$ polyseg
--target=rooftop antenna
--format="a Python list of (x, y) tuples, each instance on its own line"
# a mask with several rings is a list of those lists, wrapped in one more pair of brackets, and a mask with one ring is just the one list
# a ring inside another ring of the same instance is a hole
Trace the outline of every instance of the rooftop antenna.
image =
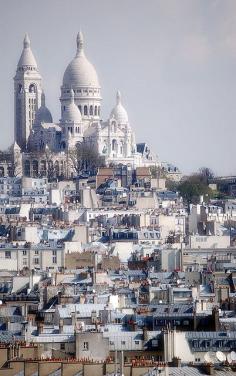
[(235, 362), (236, 360), (236, 352), (234, 351), (233, 351), (230, 353), (232, 361)]
[(227, 360), (230, 365), (233, 361), (231, 357), (231, 353), (227, 354)]
[(226, 356), (223, 352), (219, 351), (217, 351), (216, 354), (217, 359), (221, 362), (225, 362), (226, 360)]
[(214, 352), (209, 352), (211, 351), (207, 352), (204, 356), (204, 360), (208, 363), (213, 363), (213, 364), (217, 362), (217, 360), (216, 353)]

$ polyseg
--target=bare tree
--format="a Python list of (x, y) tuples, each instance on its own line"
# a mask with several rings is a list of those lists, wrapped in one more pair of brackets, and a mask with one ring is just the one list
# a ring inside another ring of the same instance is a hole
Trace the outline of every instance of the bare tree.
[(53, 153), (48, 149), (46, 149), (44, 153), (44, 159), (45, 157), (47, 171), (46, 172), (48, 180), (48, 181), (52, 181), (55, 176), (55, 171), (53, 159)]
[(71, 161), (73, 169), (75, 170), (77, 174), (81, 174), (83, 172), (88, 171), (93, 172), (99, 167), (101, 167), (105, 165), (105, 161), (104, 157), (100, 156), (96, 149), (92, 146), (84, 142), (81, 142), (76, 145), (73, 149), (69, 150), (69, 157)]
[(210, 168), (206, 167), (201, 167), (200, 169), (199, 167), (198, 173), (202, 181), (206, 183), (207, 184), (209, 184), (210, 180), (212, 180), (214, 177), (214, 173)]
[(6, 176), (6, 171), (9, 177), (16, 177), (20, 175), (21, 175), (22, 169), (22, 161), (20, 152), (15, 152), (14, 149), (14, 145), (11, 145), (8, 149), (4, 151), (0, 151), (0, 168), (2, 175), (4, 170), (5, 170), (5, 174)]

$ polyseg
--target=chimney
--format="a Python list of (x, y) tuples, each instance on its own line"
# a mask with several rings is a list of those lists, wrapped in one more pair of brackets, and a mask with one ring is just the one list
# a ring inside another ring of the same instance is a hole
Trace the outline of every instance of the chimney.
[(179, 367), (177, 368), (181, 367), (181, 359), (177, 357), (174, 357), (172, 361), (173, 367)]
[(219, 331), (220, 329), (219, 315), (219, 311), (218, 307), (213, 307), (212, 312), (213, 323), (214, 327), (214, 331)]
[(58, 291), (58, 305), (61, 305), (61, 301), (62, 293), (61, 291)]
[(43, 329), (44, 327), (43, 322), (39, 321), (37, 323), (37, 327), (38, 335), (43, 333)]
[(147, 328), (145, 325), (143, 328), (143, 339), (145, 342), (148, 341), (148, 333)]
[(173, 289), (170, 285), (168, 288), (168, 302), (169, 304), (173, 303)]
[(207, 375), (215, 375), (215, 371), (214, 366), (212, 363), (209, 363), (205, 364), (203, 368)]
[(193, 311), (193, 330), (196, 331), (197, 329), (197, 321), (196, 308), (194, 308)]
[(120, 372), (121, 376), (124, 376), (124, 355), (123, 351), (121, 351), (120, 358)]
[(59, 333), (62, 333), (63, 331), (63, 319), (59, 319)]

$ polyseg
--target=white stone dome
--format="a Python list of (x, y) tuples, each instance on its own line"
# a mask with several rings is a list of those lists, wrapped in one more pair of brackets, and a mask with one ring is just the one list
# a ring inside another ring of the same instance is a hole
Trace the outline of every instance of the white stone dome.
[(30, 40), (27, 34), (26, 34), (24, 39), (23, 46), (23, 50), (17, 66), (18, 68), (31, 67), (37, 69), (37, 64), (34, 56), (30, 47)]
[(46, 108), (45, 101), (45, 95), (46, 94), (42, 93), (41, 98), (41, 106), (37, 111), (35, 115), (35, 124), (48, 123), (52, 123), (53, 121), (53, 119), (51, 113), (47, 107)]
[(119, 91), (118, 90), (116, 98), (117, 102), (115, 107), (113, 109), (111, 113), (110, 118), (114, 118), (116, 120), (118, 124), (127, 124), (128, 122), (128, 116), (127, 112), (121, 103), (121, 95)]
[(81, 32), (79, 32), (77, 38), (77, 53), (74, 59), (70, 62), (65, 71), (63, 78), (63, 86), (72, 87), (91, 87), (98, 88), (100, 87), (97, 74), (95, 69), (93, 65), (89, 62), (84, 53), (83, 46), (83, 36)]
[(74, 92), (71, 88), (71, 95), (70, 102), (69, 104), (65, 106), (65, 110), (63, 113), (63, 122), (69, 122), (80, 123), (82, 120), (81, 114), (79, 109), (75, 103), (74, 102)]

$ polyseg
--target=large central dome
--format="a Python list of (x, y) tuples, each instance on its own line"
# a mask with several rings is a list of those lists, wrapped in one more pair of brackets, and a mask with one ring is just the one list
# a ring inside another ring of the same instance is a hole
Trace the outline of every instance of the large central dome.
[(81, 32), (79, 32), (77, 38), (77, 53), (75, 57), (66, 68), (63, 78), (63, 86), (67, 86), (69, 88), (74, 87), (87, 87), (98, 88), (100, 87), (96, 71), (93, 65), (89, 62), (84, 53), (83, 46), (83, 36)]

